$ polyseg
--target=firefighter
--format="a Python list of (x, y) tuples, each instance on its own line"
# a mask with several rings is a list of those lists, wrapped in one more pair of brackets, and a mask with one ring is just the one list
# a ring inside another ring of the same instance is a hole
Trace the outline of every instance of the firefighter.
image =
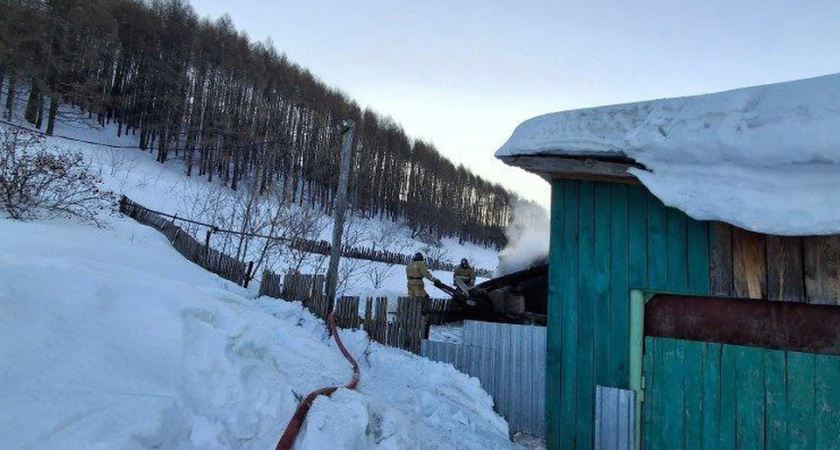
[(439, 283), (439, 280), (432, 275), (428, 269), (423, 254), (419, 252), (414, 255), (414, 256), (406, 268), (408, 293), (409, 297), (429, 297), (425, 290), (423, 278), (428, 279), (434, 283)]
[(461, 260), (461, 261), (459, 266), (454, 270), (453, 277), (453, 283), (457, 285), (456, 280), (459, 279), (468, 287), (473, 287), (475, 283), (476, 279), (475, 269), (469, 265), (469, 261), (465, 258)]

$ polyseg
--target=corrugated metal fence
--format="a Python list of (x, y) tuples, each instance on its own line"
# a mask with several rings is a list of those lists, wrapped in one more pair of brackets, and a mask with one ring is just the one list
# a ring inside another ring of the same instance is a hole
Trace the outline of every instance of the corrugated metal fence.
[(636, 450), (636, 391), (600, 386), (596, 386), (595, 450)]
[(507, 419), (512, 432), (520, 431), (539, 437), (545, 437), (545, 401), (546, 331), (545, 327), (466, 321), (464, 327), (463, 342), (458, 344), (428, 341), (423, 341), (421, 354), (433, 360), (451, 363), (459, 370), (479, 379), (483, 387), (494, 397), (496, 410)]

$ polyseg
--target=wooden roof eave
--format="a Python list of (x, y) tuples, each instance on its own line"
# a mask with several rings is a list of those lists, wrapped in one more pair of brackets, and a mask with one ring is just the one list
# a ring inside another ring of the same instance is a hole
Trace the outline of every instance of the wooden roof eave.
[(628, 172), (628, 168), (646, 168), (642, 165), (629, 158), (618, 156), (556, 155), (523, 155), (521, 156), (504, 156), (499, 158), (505, 163), (512, 166), (521, 168), (532, 173), (536, 174), (549, 181), (553, 179), (574, 179), (615, 182), (634, 184), (639, 184), (638, 178)]

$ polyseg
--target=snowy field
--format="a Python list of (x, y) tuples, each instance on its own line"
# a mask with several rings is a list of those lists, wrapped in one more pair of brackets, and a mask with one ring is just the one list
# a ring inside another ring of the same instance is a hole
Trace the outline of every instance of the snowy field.
[[(183, 259), (158, 232), (127, 219), (114, 218), (108, 230), (58, 221), (26, 223), (0, 219), (0, 358), (4, 363), (0, 373), (0, 448), (202, 448), (273, 448), (295, 408), (298, 398), (317, 388), (347, 383), (351, 375), (350, 366), (333, 345), (322, 322), (294, 303), (265, 299), (252, 300), (244, 289), (209, 273)], [(351, 448), (512, 448), (506, 422), (492, 411), (492, 400), (480, 387), (478, 381), (441, 364), (369, 342), (364, 332), (342, 332), (342, 337), (361, 365), (362, 377), (358, 392), (340, 391), (331, 398), (321, 398), (314, 404), (296, 449)]]

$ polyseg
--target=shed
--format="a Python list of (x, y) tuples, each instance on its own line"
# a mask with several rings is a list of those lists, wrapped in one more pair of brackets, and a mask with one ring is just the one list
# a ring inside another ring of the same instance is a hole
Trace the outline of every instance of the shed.
[[(829, 76), (691, 97), (659, 100), (547, 114), (522, 123), (496, 155), (504, 162), (541, 175), (552, 184), (546, 388), (548, 444), (551, 449), (591, 449), (603, 433), (595, 399), (597, 385), (636, 391), (635, 423), (628, 427), (639, 449), (840, 449), (840, 75)], [(608, 440), (628, 430), (606, 430)]]

